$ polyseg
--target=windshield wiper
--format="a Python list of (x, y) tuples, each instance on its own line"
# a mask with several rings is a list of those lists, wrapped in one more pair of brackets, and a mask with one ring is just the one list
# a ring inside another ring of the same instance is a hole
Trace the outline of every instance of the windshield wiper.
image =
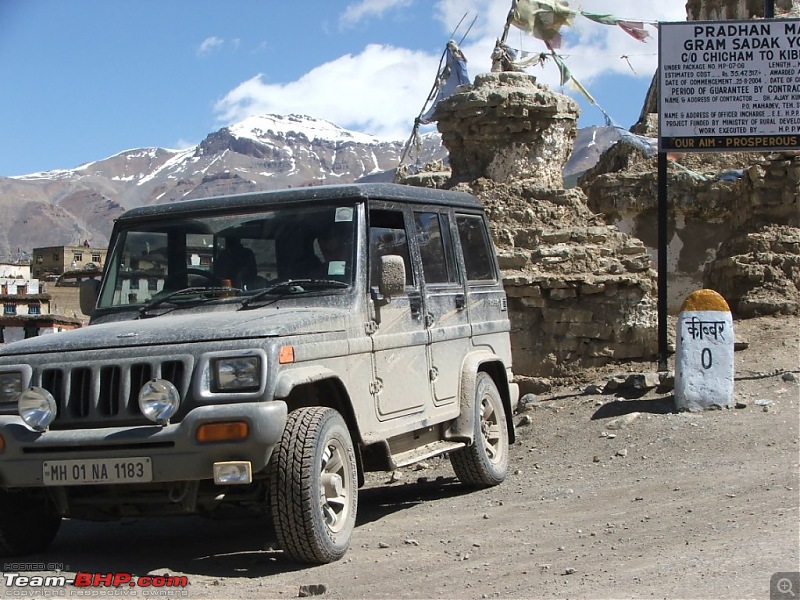
[[(245, 309), (267, 296), (276, 294), (280, 297), (292, 294), (300, 294), (310, 292), (320, 288), (338, 288), (343, 289), (349, 287), (349, 284), (337, 280), (323, 279), (297, 279), (278, 282), (270, 286), (243, 300), (241, 308)], [(286, 288), (279, 292), (280, 288)]]
[[(197, 295), (209, 295), (218, 296), (223, 293), (232, 294), (242, 291), (236, 288), (224, 287), (211, 287), (193, 286), (176, 290), (165, 295), (153, 299), (139, 308), (139, 314), (140, 318), (146, 317), (148, 312), (153, 309), (180, 296)], [(212, 298), (204, 298), (204, 300), (208, 300)]]

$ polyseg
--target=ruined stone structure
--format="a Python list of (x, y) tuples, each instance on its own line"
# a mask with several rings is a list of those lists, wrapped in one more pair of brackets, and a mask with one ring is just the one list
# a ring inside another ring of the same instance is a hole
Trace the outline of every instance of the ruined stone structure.
[[(537, 84), (533, 76), (517, 72), (495, 72), (476, 76), (473, 86), (465, 86), (437, 106), (436, 121), (450, 156), (451, 172), (430, 168), (407, 178), (405, 183), (467, 190), (478, 196), (487, 207), (508, 294), (515, 368), (523, 391), (536, 391), (537, 377), (565, 375), (580, 367), (594, 367), (618, 360), (653, 359), (657, 353), (656, 276), (653, 266), (656, 244), (656, 162), (635, 148), (617, 143), (583, 179), (582, 189), (563, 190), (562, 172), (576, 135), (577, 106), (568, 98)], [(792, 311), (792, 301), (770, 306), (745, 280), (763, 289), (764, 279), (773, 278), (772, 289), (788, 299), (800, 278), (796, 258), (800, 253), (797, 231), (797, 156), (740, 154), (675, 156), (669, 172), (670, 202), (675, 208), (671, 225), (670, 272), (677, 308), (686, 294), (703, 286), (703, 271), (718, 252), (720, 257), (706, 275), (733, 305)], [(738, 16), (762, 0), (736, 0), (702, 3), (698, 0), (687, 4), (687, 12), (695, 18), (718, 18), (722, 15)], [(652, 85), (635, 133), (657, 136), (657, 91)], [(758, 222), (776, 233), (737, 238), (731, 232)], [(777, 9), (795, 10), (797, 0), (777, 0)], [(735, 288), (728, 295), (721, 289), (730, 278)], [(748, 300), (737, 304), (730, 299), (737, 294)]]
[[(800, 158), (796, 152), (777, 153), (699, 153), (671, 154), (668, 172), (668, 202), (670, 213), (668, 229), (668, 279), (669, 307), (674, 312), (691, 291), (704, 287), (714, 288), (726, 298), (735, 315), (744, 317), (762, 314), (800, 312), (800, 249), (796, 243), (800, 218), (798, 169)], [(646, 157), (639, 149), (623, 144), (617, 144), (602, 156), (598, 164), (580, 179), (579, 184), (586, 193), (591, 210), (605, 215), (608, 222), (644, 241), (653, 257), (657, 256), (656, 220), (657, 200), (656, 159)], [(687, 4), (688, 19), (746, 19), (764, 16), (764, 0), (691, 0)], [(657, 81), (654, 77), (640, 118), (631, 131), (640, 135), (656, 137), (658, 132)], [(800, 16), (800, 3), (796, 0), (775, 0), (775, 17)]]
[(477, 195), (487, 207), (509, 298), (515, 372), (520, 375), (523, 392), (535, 389), (531, 377), (566, 374), (576, 368), (602, 365), (614, 360), (652, 358), (656, 351), (655, 274), (649, 254), (641, 242), (606, 224), (587, 207), (585, 195), (579, 190), (563, 190), (562, 171), (572, 149), (578, 113), (577, 103), (536, 83), (535, 77), (524, 73), (502, 72), (477, 75), (473, 86), (463, 88), (437, 105), (437, 124), (450, 155), (451, 173), (449, 179), (441, 174), (423, 173), (416, 182), (464, 189)]

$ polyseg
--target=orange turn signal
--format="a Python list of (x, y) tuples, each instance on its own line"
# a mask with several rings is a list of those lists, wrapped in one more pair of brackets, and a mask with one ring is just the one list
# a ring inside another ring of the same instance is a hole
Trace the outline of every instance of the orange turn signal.
[(243, 421), (228, 422), (206, 423), (201, 425), (196, 432), (196, 438), (198, 442), (203, 443), (239, 441), (246, 439), (249, 434), (249, 426), (247, 422)]
[(279, 364), (286, 364), (293, 363), (295, 359), (293, 346), (282, 346), (279, 351)]
[(1, 434), (0, 437), (0, 453), (4, 452), (5, 448), (5, 441), (3, 436)]

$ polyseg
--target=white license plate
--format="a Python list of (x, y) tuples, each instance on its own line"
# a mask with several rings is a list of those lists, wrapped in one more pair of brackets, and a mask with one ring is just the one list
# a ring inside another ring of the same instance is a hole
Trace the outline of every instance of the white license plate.
[(152, 482), (152, 465), (150, 457), (130, 457), (132, 458), (44, 461), (42, 476), (44, 485), (80, 485), (114, 483), (145, 482)]

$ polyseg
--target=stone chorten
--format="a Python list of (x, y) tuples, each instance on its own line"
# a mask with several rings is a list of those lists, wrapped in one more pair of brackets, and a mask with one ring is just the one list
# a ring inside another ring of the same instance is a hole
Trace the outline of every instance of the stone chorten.
[(571, 153), (577, 130), (578, 105), (569, 97), (551, 92), (548, 88), (536, 85), (535, 77), (522, 72), (502, 72), (476, 75), (472, 88), (443, 100), (437, 106), (438, 128), (442, 136), (443, 143), (449, 151), (453, 182), (473, 181), (482, 177), (505, 183), (516, 180), (534, 178), (542, 187), (555, 188), (563, 187), (562, 170)]

